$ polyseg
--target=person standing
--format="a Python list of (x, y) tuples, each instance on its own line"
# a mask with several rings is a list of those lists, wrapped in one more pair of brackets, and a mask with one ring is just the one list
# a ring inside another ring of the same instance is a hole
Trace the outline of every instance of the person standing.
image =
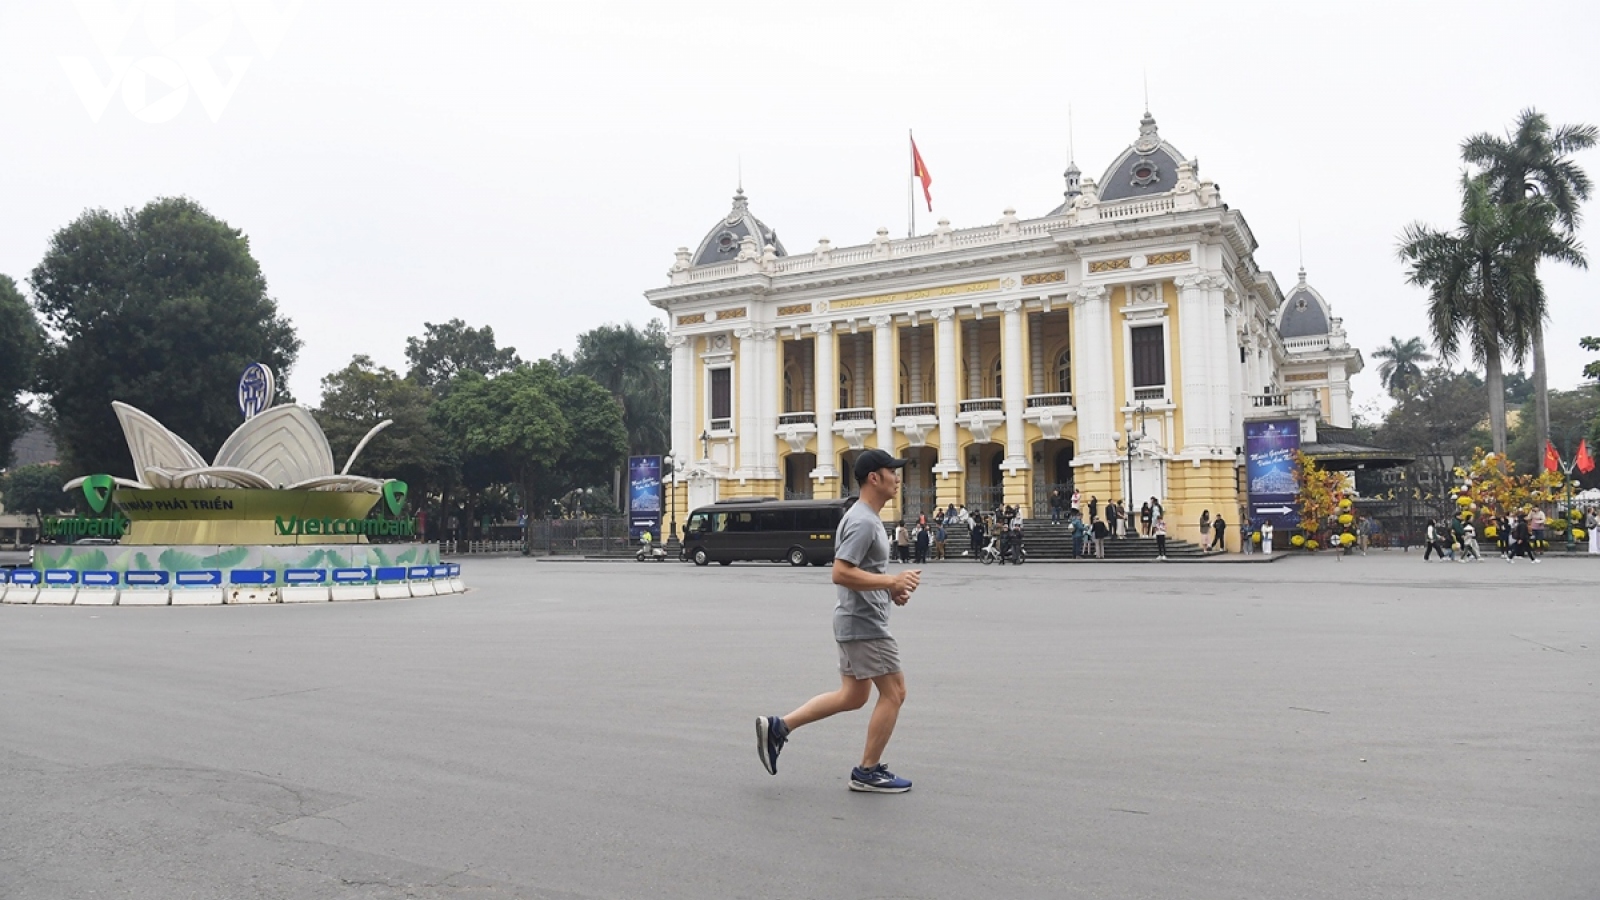
[(1426, 527), (1424, 561), (1428, 561), (1436, 553), (1442, 562), (1445, 556), (1443, 548), (1439, 544), (1440, 538), (1435, 520), (1429, 519)]
[(1213, 533), (1213, 539), (1211, 543), (1212, 548), (1218, 552), (1226, 553), (1226, 523), (1220, 510), (1218, 514), (1212, 521)]
[(1202, 511), (1199, 522), (1199, 538), (1202, 552), (1208, 552), (1211, 546), (1212, 539), (1211, 528), (1211, 517), (1208, 509)]
[(1120, 503), (1114, 499), (1107, 502), (1106, 512), (1108, 528), (1114, 538), (1121, 539), (1123, 535), (1123, 521)]
[(1097, 559), (1105, 559), (1105, 540), (1109, 531), (1104, 521), (1097, 517), (1092, 520), (1091, 531), (1093, 539), (1093, 556)]
[(915, 557), (917, 565), (925, 565), (928, 559), (931, 542), (931, 534), (928, 528), (924, 525), (919, 524), (916, 530), (915, 543)]
[(943, 562), (946, 558), (946, 543), (948, 535), (946, 524), (942, 519), (936, 523), (934, 535), (934, 558)]
[(1542, 550), (1545, 544), (1545, 530), (1547, 517), (1543, 507), (1535, 507), (1529, 518), (1529, 522), (1534, 546)]
[(987, 537), (985, 525), (981, 517), (972, 520), (969, 533), (970, 541), (970, 548), (969, 552), (975, 561), (981, 561), (981, 553)]
[(905, 570), (890, 576), (886, 571), (890, 545), (878, 513), (899, 491), (900, 471), (908, 462), (879, 449), (869, 449), (858, 457), (853, 468), (861, 496), (847, 511), (836, 532), (832, 579), (837, 588), (833, 624), (842, 681), (838, 690), (815, 696), (787, 715), (757, 717), (756, 726), (758, 755), (764, 768), (775, 776), (779, 755), (794, 730), (836, 714), (862, 708), (876, 686), (879, 697), (870, 716), (861, 763), (850, 772), (849, 789), (863, 792), (902, 793), (911, 789), (912, 781), (894, 775), (881, 760), (907, 694), (897, 643), (888, 629), (891, 604), (904, 606), (920, 583), (920, 570)]
[(1253, 555), (1255, 551), (1254, 545), (1256, 532), (1256, 527), (1254, 521), (1249, 515), (1245, 508), (1241, 506), (1241, 552), (1246, 555)]
[(908, 530), (903, 522), (897, 524), (895, 532), (895, 540), (897, 560), (903, 564), (909, 563), (910, 559), (911, 538)]
[(1049, 496), (1049, 506), (1051, 514), (1051, 520), (1052, 524), (1059, 524), (1061, 517), (1061, 497), (1059, 489), (1051, 489)]
[(1459, 561), (1465, 563), (1470, 555), (1473, 561), (1482, 561), (1476, 536), (1476, 529), (1470, 521), (1466, 521), (1463, 526), (1462, 533), (1462, 551)]
[(1262, 536), (1262, 553), (1270, 557), (1273, 551), (1273, 535), (1274, 527), (1270, 518), (1262, 521), (1260, 532)]
[(1600, 510), (1590, 509), (1585, 518), (1587, 535), (1589, 540), (1589, 554), (1600, 555)]
[(1099, 517), (1099, 502), (1096, 495), (1091, 495), (1088, 507), (1089, 519), (1092, 523)]
[(1152, 509), (1150, 504), (1147, 500), (1142, 506), (1140, 511), (1139, 526), (1139, 532), (1141, 536), (1147, 536), (1151, 533), (1152, 521)]
[(1157, 557), (1158, 561), (1167, 561), (1166, 550), (1166, 527), (1164, 519), (1158, 518), (1154, 520), (1153, 527), (1154, 534), (1156, 541), (1158, 554)]

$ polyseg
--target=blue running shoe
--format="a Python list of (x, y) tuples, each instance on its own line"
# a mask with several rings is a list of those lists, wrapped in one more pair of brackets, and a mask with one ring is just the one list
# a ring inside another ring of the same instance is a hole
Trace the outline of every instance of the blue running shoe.
[(898, 777), (888, 770), (886, 764), (880, 764), (869, 769), (858, 767), (853, 769), (849, 786), (852, 791), (887, 793), (901, 793), (909, 791), (913, 785), (910, 780)]
[(781, 718), (775, 717), (759, 717), (756, 721), (757, 744), (758, 754), (765, 769), (775, 776), (778, 757), (789, 735), (789, 730)]

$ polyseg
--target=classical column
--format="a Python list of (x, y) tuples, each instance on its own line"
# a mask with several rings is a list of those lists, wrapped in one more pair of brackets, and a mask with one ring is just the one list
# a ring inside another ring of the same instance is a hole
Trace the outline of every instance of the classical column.
[(1002, 314), (1002, 345), (1003, 405), (1006, 422), (1006, 458), (1003, 465), (1009, 472), (1029, 467), (1025, 443), (1024, 422), (1025, 403), (1024, 376), (1027, 363), (1024, 354), (1022, 301), (1015, 299), (1005, 299), (997, 304)]
[(874, 411), (878, 447), (892, 454), (894, 450), (893, 414), (897, 396), (897, 384), (893, 363), (893, 318), (888, 315), (878, 315), (869, 319), (874, 329), (873, 359), (874, 377), (873, 385)]
[(757, 434), (759, 419), (759, 404), (761, 356), (755, 328), (743, 328), (735, 331), (734, 335), (738, 342), (737, 371), (737, 391), (735, 399), (735, 418), (738, 435), (737, 476), (751, 478), (760, 464), (760, 441)]
[(759, 478), (774, 479), (780, 477), (778, 441), (776, 431), (781, 406), (782, 370), (775, 328), (757, 328), (753, 336), (759, 360), (757, 418), (755, 438), (758, 442)]
[(815, 354), (815, 404), (817, 435), (817, 464), (811, 475), (814, 481), (836, 477), (833, 427), (838, 388), (838, 373), (835, 362), (835, 336), (833, 323), (824, 322), (813, 325)]
[(1231, 437), (1235, 395), (1233, 370), (1237, 363), (1237, 350), (1233, 335), (1235, 331), (1233, 311), (1230, 307), (1226, 291), (1227, 283), (1222, 277), (1212, 276), (1204, 284), (1209, 310), (1210, 340), (1206, 350), (1211, 363), (1211, 430), (1207, 443), (1218, 455), (1225, 451), (1231, 455), (1234, 445)]
[(1182, 411), (1184, 426), (1182, 445), (1169, 447), (1172, 452), (1198, 456), (1211, 447), (1213, 412), (1211, 393), (1213, 370), (1210, 311), (1207, 300), (1208, 276), (1193, 274), (1175, 279), (1179, 294), (1178, 313), (1179, 340), (1182, 360), (1181, 385), (1183, 402)]
[(1100, 286), (1088, 286), (1070, 294), (1075, 310), (1071, 337), (1073, 349), (1074, 399), (1078, 414), (1080, 446), (1076, 452), (1088, 462), (1116, 462), (1119, 455), (1111, 434), (1116, 431), (1110, 348), (1113, 339), (1107, 288)]
[(910, 352), (909, 371), (909, 402), (913, 404), (919, 404), (923, 402), (922, 381), (922, 358), (923, 330), (917, 327), (912, 327), (909, 332), (912, 337)]
[(867, 343), (860, 334), (852, 333), (851, 340), (854, 350), (854, 365), (852, 379), (852, 399), (851, 406), (858, 408), (866, 407), (868, 394), (867, 387), (871, 382), (871, 374), (866, 371), (867, 361)]
[(941, 307), (932, 311), (935, 321), (936, 385), (936, 399), (939, 434), (939, 459), (934, 471), (943, 474), (959, 472), (961, 467), (957, 428), (958, 397), (957, 380), (959, 365), (957, 354), (955, 313), (952, 307)]
[(1043, 313), (1032, 313), (1028, 315), (1029, 329), (1030, 373), (1030, 394), (1039, 394), (1046, 393), (1045, 378), (1043, 327)]
[(980, 323), (976, 321), (964, 322), (963, 347), (966, 353), (967, 365), (967, 399), (975, 400), (986, 397), (988, 393), (983, 389), (984, 382), (981, 364), (981, 336)]
[(691, 339), (683, 335), (673, 335), (668, 337), (668, 345), (671, 351), (672, 374), (670, 407), (671, 421), (671, 452), (675, 459), (686, 461), (699, 458), (700, 453), (695, 426), (697, 412), (693, 389), (694, 381), (694, 347)]

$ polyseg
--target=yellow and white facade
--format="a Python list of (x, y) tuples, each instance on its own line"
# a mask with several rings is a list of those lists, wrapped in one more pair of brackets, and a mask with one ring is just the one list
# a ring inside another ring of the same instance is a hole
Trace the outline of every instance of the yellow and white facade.
[[(953, 230), (945, 220), (930, 234), (895, 241), (884, 228), (866, 245), (834, 248), (825, 238), (809, 253), (788, 254), (773, 231), (751, 214), (742, 192), (695, 252), (680, 247), (667, 286), (646, 292), (650, 302), (668, 314), (672, 364), (672, 435), (678, 519), (703, 502), (746, 496), (846, 496), (853, 492), (849, 462), (863, 448), (880, 447), (911, 460), (904, 496), (883, 511), (890, 520), (953, 503), (988, 509), (1007, 502), (1040, 516), (1051, 488), (1138, 506), (1151, 496), (1162, 498), (1171, 533), (1192, 539), (1202, 508), (1238, 520), (1244, 420), (1257, 417), (1300, 417), (1349, 425), (1349, 376), (1361, 368), (1360, 355), (1339, 334), (1300, 341), (1318, 355), (1297, 362), (1278, 332), (1283, 293), (1252, 256), (1258, 245), (1243, 217), (1159, 133), (1147, 113), (1138, 138), (1107, 171), (1102, 188), (1068, 168), (1066, 202), (1042, 218), (1020, 220), (1011, 209), (993, 226)], [(1330, 333), (1338, 323), (1315, 295)], [(1302, 379), (1285, 390), (1286, 368)]]

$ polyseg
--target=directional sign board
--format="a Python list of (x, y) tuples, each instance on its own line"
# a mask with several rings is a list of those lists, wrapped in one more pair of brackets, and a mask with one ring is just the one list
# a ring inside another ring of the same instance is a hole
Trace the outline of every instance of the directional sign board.
[(132, 587), (160, 587), (168, 585), (170, 580), (170, 573), (164, 570), (129, 570), (124, 577), (125, 583)]
[(323, 569), (289, 569), (284, 571), (284, 582), (288, 585), (318, 585), (328, 583), (328, 571)]
[(44, 574), (44, 582), (46, 586), (56, 586), (73, 585), (78, 583), (79, 573), (75, 570), (46, 570)]
[(24, 569), (19, 569), (12, 572), (11, 581), (13, 584), (24, 585), (38, 585), (42, 579), (41, 574), (38, 570)]
[(277, 571), (268, 569), (234, 569), (229, 572), (229, 583), (236, 585), (267, 585), (276, 583)]
[(196, 571), (179, 571), (175, 573), (175, 584), (180, 587), (216, 587), (222, 584), (222, 573), (218, 570), (198, 570)]
[(89, 587), (110, 587), (119, 585), (120, 577), (118, 572), (112, 571), (85, 571), (82, 575), (82, 585)]
[(414, 580), (425, 580), (432, 577), (432, 568), (428, 566), (410, 567), (407, 571), (407, 578)]
[(407, 575), (407, 571), (405, 567), (378, 567), (375, 571), (375, 579), (379, 581), (402, 581), (406, 579)]
[(372, 569), (364, 567), (356, 567), (354, 568), (337, 568), (332, 571), (332, 580), (338, 584), (357, 584), (372, 581)]

